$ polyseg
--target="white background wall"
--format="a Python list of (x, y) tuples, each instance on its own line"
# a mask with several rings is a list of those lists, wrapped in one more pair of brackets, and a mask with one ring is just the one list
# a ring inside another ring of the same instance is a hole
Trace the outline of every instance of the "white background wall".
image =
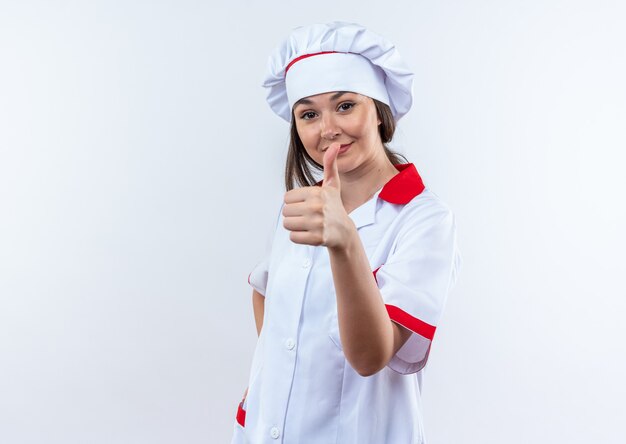
[(430, 444), (622, 443), (626, 364), (625, 208), (626, 6), (620, 1), (499, 0), (368, 2), (362, 0), (301, 2), (115, 1), (0, 1), (0, 443), (100, 444), (228, 443), (236, 409), (246, 384), (255, 338), (247, 274), (261, 257), (282, 195), (282, 176), (288, 126), (269, 111), (261, 85), (268, 53), (294, 26), (337, 19), (358, 22), (393, 40), (416, 74), (414, 109), (402, 120), (394, 146), (415, 164), (427, 183), (456, 213), (464, 267), (437, 334), (425, 380), (425, 420)]

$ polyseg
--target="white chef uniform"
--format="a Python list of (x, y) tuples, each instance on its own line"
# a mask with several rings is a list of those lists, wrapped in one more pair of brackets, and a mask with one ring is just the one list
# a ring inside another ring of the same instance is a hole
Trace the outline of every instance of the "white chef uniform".
[(279, 215), (269, 256), (255, 267), (248, 279), (251, 286), (266, 297), (263, 326), (254, 355), (247, 398), (239, 405), (233, 443), (338, 444), (423, 444), (421, 396), (422, 370), (427, 360), (432, 340), (449, 292), (455, 283), (462, 263), (456, 240), (455, 218), (449, 207), (424, 185), (414, 164), (395, 165), (399, 172), (374, 196), (349, 214), (356, 226), (390, 318), (414, 333), (386, 367), (374, 375), (363, 377), (352, 368), (343, 353), (338, 326), (335, 294), (327, 247), (298, 244), (291, 241)]

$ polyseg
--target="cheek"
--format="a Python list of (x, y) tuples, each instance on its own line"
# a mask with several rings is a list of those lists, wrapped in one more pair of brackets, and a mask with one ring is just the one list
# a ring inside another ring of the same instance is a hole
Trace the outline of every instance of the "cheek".
[(298, 135), (303, 144), (308, 151), (316, 148), (317, 142), (316, 135), (309, 130), (311, 129), (303, 128), (298, 130)]
[(378, 134), (378, 130), (377, 126), (373, 126), (370, 124), (365, 124), (365, 125), (361, 122), (360, 124), (352, 126), (350, 133), (355, 136), (363, 140), (371, 141), (375, 140)]
[(313, 133), (305, 129), (298, 130), (298, 135), (308, 155), (314, 159), (316, 158), (317, 154), (317, 147), (318, 141)]

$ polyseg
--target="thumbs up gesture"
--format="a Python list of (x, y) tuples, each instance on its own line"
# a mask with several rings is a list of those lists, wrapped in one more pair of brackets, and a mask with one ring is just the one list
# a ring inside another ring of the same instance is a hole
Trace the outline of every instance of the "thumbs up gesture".
[(338, 171), (337, 160), (338, 154), (340, 147), (340, 143), (332, 143), (326, 151), (323, 158), (324, 174), (322, 187), (331, 187), (336, 188), (340, 193), (340, 180)]
[(283, 226), (290, 231), (290, 240), (295, 243), (318, 246), (323, 245), (329, 248), (342, 248), (349, 238), (350, 231), (357, 229), (345, 210), (341, 197), (340, 178), (337, 163), (337, 158), (340, 147), (340, 143), (332, 143), (326, 151), (323, 158), (324, 174), (322, 186), (302, 187), (288, 191), (285, 195), (282, 213), (284, 217)]

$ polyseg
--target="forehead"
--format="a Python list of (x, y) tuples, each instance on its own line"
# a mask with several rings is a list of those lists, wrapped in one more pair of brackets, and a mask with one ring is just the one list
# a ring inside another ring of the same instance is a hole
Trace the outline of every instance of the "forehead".
[(306, 97), (299, 100), (294, 104), (294, 109), (300, 105), (309, 105), (317, 103), (321, 103), (327, 101), (335, 101), (340, 99), (344, 99), (348, 97), (354, 98), (357, 97), (362, 96), (361, 94), (348, 91), (335, 91), (331, 92), (323, 93)]

